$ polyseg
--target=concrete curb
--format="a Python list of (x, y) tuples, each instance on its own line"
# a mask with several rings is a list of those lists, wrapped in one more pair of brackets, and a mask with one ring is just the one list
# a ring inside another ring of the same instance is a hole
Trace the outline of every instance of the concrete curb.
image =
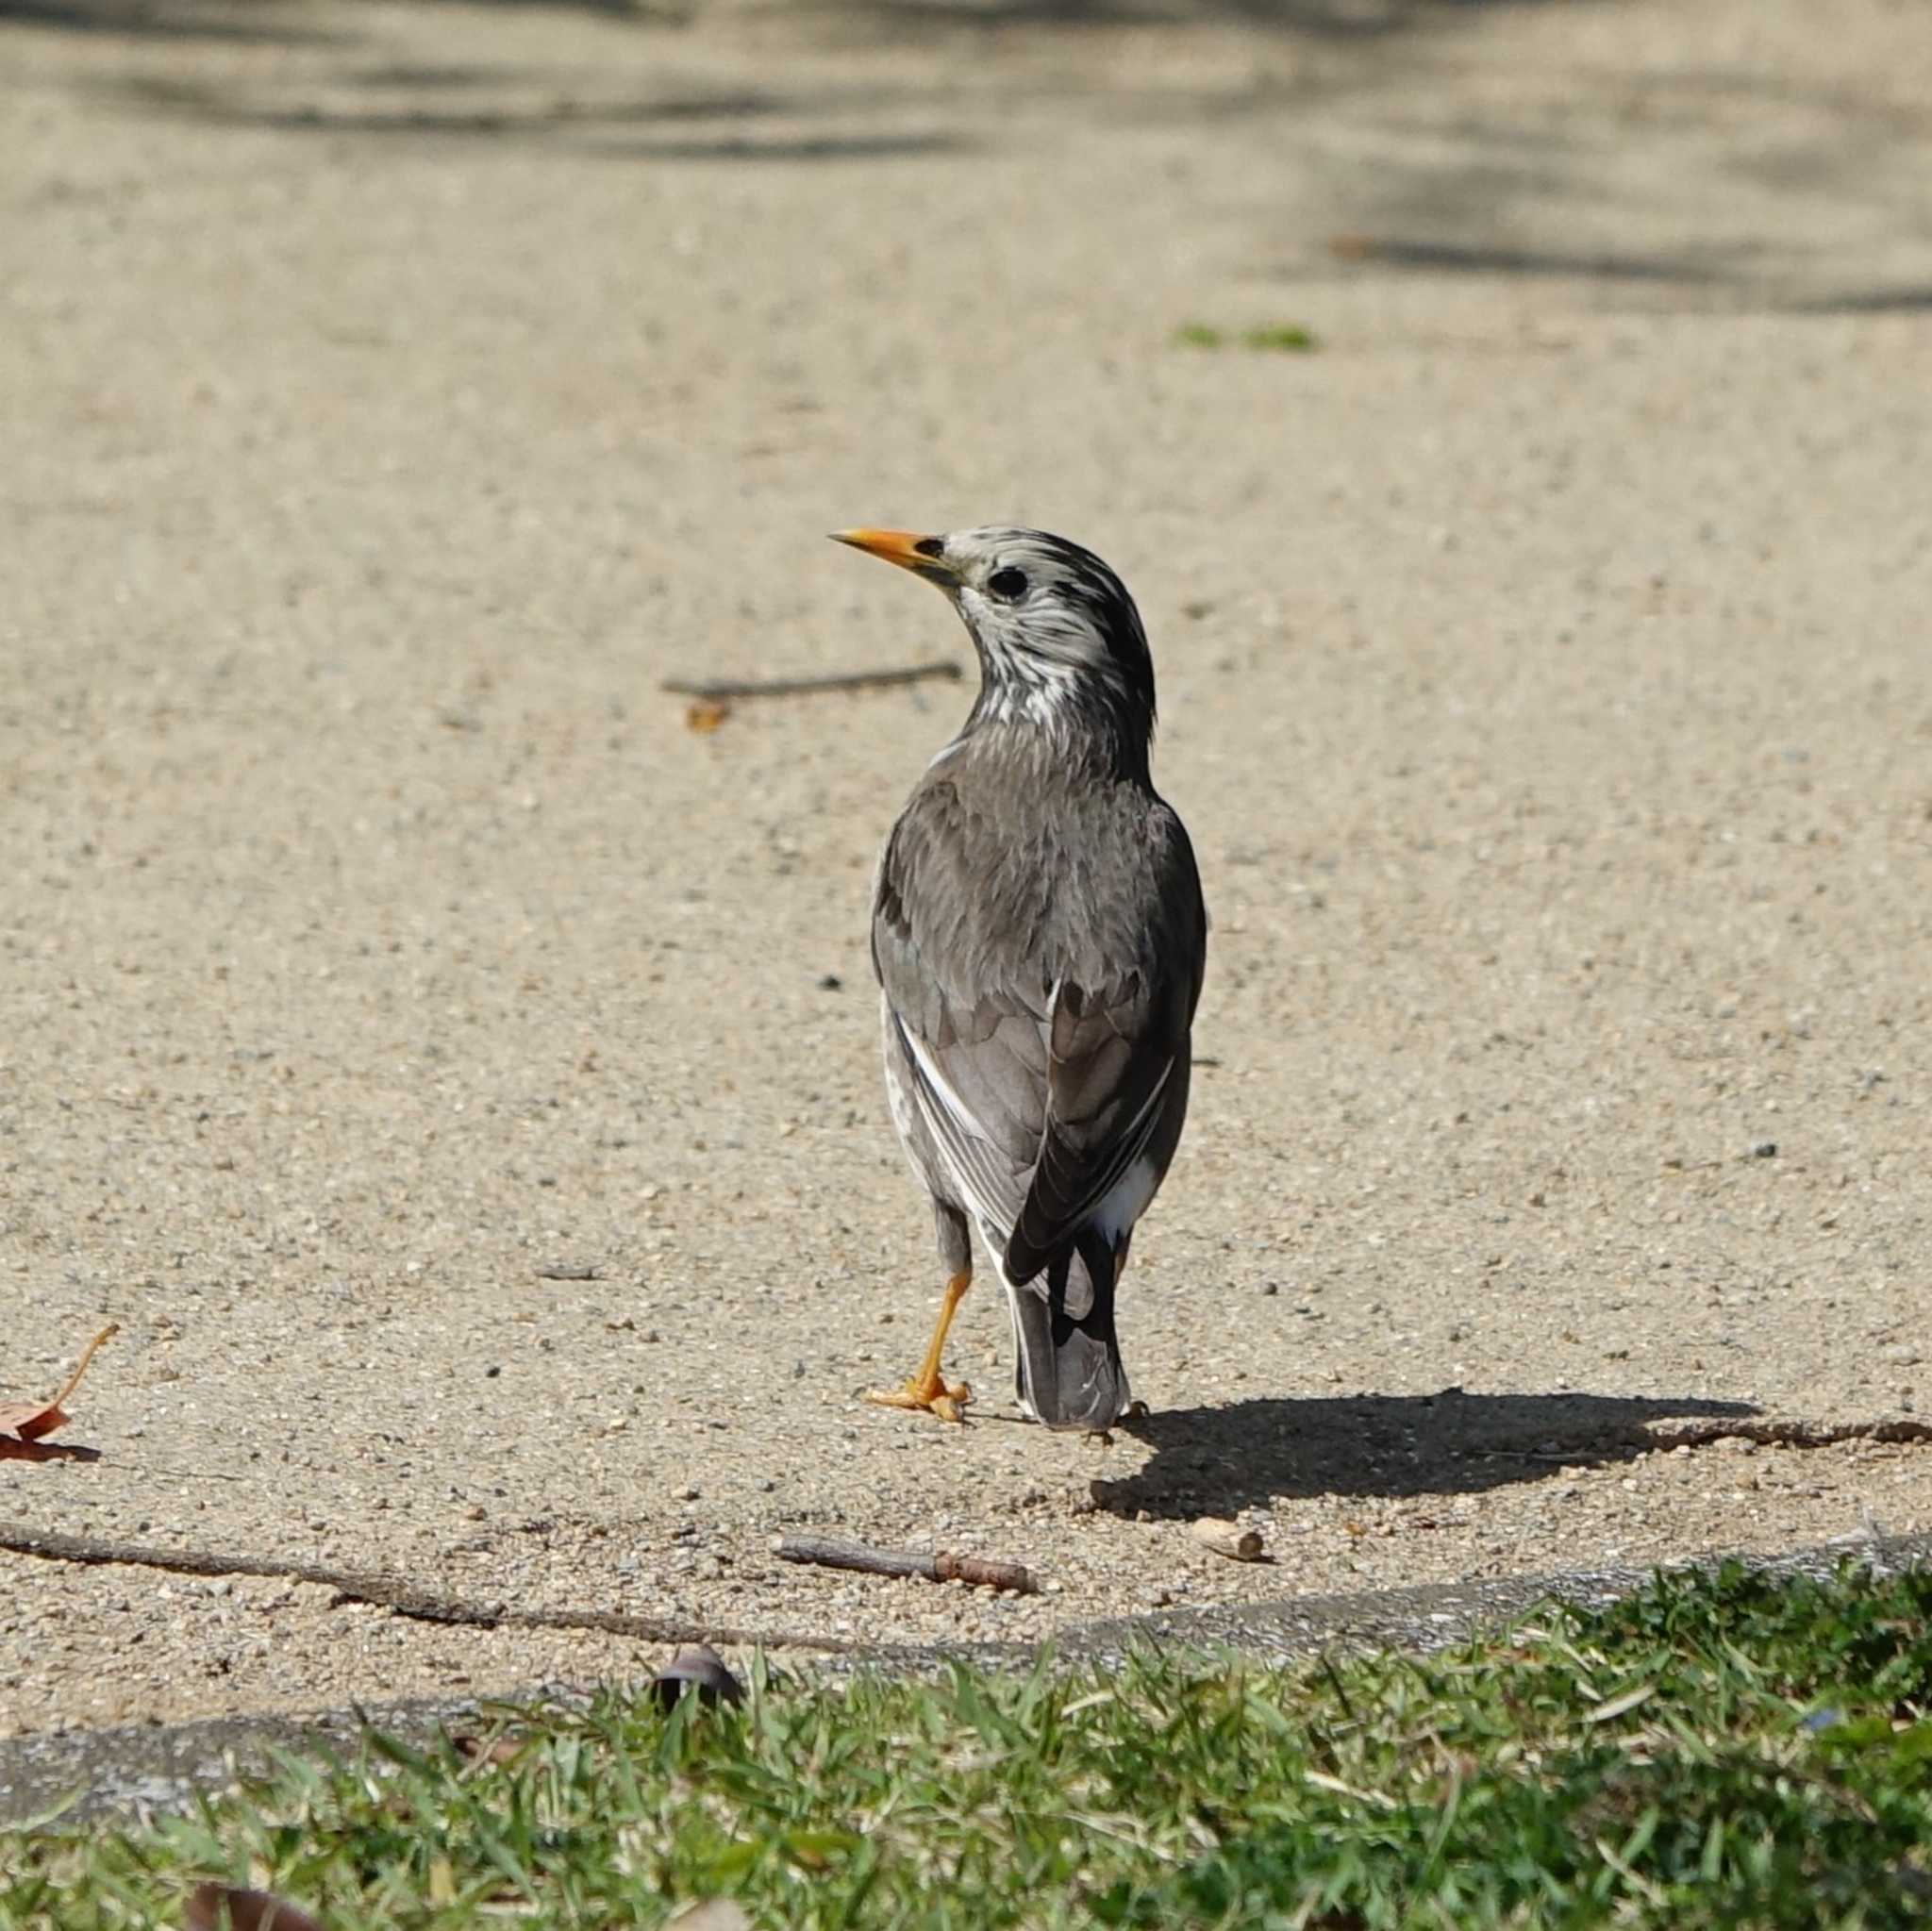
[[(217, 1793), (283, 1752), (352, 1751), (365, 1723), (408, 1738), (423, 1738), (505, 1704), (583, 1696), (585, 1686), (538, 1684), (507, 1698), (425, 1699), (298, 1715), (225, 1718), (168, 1726), (130, 1726), (29, 1736), (0, 1742), (0, 1828), (31, 1828), (134, 1818), (186, 1806), (200, 1793)], [(1301, 1596), (1240, 1606), (1098, 1622), (1066, 1630), (1052, 1648), (1068, 1661), (1106, 1664), (1145, 1642), (1233, 1651), (1271, 1662), (1287, 1662), (1336, 1645), (1434, 1651), (1518, 1615), (1553, 1596), (1597, 1606), (1630, 1593), (1657, 1573), (1655, 1568), (1607, 1567), (1359, 1593)], [(1932, 1534), (1843, 1539), (1774, 1556), (1739, 1558), (1763, 1573), (1824, 1576), (1848, 1556), (1861, 1558), (1877, 1573), (1892, 1573), (1932, 1563)], [(913, 1674), (957, 1659), (1022, 1668), (1038, 1657), (1033, 1647), (1014, 1644), (927, 1648), (888, 1647), (856, 1656), (815, 1656), (792, 1670), (818, 1680), (870, 1670)], [(1712, 1568), (1726, 1557), (1720, 1551), (1668, 1569)]]

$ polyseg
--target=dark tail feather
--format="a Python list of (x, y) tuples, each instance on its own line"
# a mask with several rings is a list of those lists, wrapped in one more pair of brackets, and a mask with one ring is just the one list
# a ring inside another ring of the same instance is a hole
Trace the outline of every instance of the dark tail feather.
[(1091, 1234), (1051, 1257), (1042, 1275), (1025, 1285), (1008, 1290), (1015, 1328), (1018, 1394), (1022, 1403), (1047, 1427), (1096, 1431), (1109, 1428), (1126, 1410), (1130, 1391), (1116, 1336), (1114, 1314), (1115, 1257), (1108, 1244)]

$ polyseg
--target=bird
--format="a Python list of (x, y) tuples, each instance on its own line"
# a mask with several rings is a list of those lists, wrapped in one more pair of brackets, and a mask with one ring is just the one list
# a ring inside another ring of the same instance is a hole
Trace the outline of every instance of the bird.
[(1013, 1324), (1017, 1398), (1024, 1414), (1052, 1428), (1104, 1434), (1131, 1406), (1114, 1305), (1135, 1227), (1163, 1181), (1182, 1132), (1190, 1090), (1191, 1026), (1204, 980), (1208, 922), (1194, 853), (1180, 817), (1154, 790), (1149, 767), (1157, 707), (1151, 652), (1137, 607), (1116, 573), (1081, 545), (1038, 529), (990, 525), (933, 536), (866, 526), (834, 538), (938, 586), (962, 619), (977, 656), (981, 686), (966, 721), (916, 783), (881, 850), (873, 891), (870, 952), (880, 992), (886, 1095), (900, 1143), (930, 1197), (945, 1280), (937, 1324), (922, 1364), (902, 1388), (874, 1391), (868, 1399), (958, 1422), (973, 1391), (941, 1372), (946, 1333), (973, 1277), (973, 1229), (996, 1263)]

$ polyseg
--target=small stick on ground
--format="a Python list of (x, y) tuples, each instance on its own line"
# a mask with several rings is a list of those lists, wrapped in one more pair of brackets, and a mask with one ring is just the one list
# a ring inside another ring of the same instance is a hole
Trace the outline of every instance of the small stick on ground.
[(782, 1560), (890, 1576), (911, 1576), (938, 1582), (958, 1581), (1024, 1593), (1039, 1593), (1040, 1582), (1024, 1565), (1008, 1561), (955, 1555), (942, 1551), (928, 1555), (907, 1551), (890, 1551), (815, 1538), (778, 1538), (773, 1551)]
[(139, 1565), (181, 1574), (277, 1578), (333, 1589), (340, 1602), (368, 1603), (408, 1619), (452, 1625), (590, 1631), (667, 1643), (853, 1653), (873, 1647), (855, 1640), (809, 1633), (747, 1629), (593, 1610), (530, 1607), (431, 1595), (399, 1577), (339, 1571), (320, 1565), (209, 1551), (120, 1543), (45, 1531), (23, 1524), (0, 1521), (0, 1551), (73, 1563)]
[(715, 680), (664, 679), (659, 688), (666, 692), (715, 703), (762, 697), (780, 697), (896, 687), (931, 679), (957, 681), (962, 676), (961, 665), (952, 660), (937, 660), (903, 667), (767, 680)]

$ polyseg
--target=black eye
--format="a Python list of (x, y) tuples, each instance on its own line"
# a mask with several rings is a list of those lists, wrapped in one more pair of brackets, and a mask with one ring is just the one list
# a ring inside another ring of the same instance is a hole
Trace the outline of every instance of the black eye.
[(1015, 567), (1008, 566), (995, 571), (987, 580), (987, 588), (991, 594), (1005, 601), (1016, 602), (1025, 594), (1028, 588), (1028, 579), (1024, 572)]

